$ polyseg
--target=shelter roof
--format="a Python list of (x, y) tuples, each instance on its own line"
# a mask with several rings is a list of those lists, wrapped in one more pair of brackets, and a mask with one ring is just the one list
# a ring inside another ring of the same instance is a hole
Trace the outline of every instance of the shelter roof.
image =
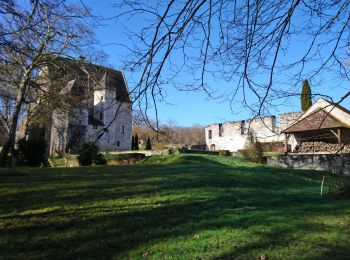
[(290, 133), (306, 131), (324, 129), (330, 129), (335, 128), (344, 127), (344, 124), (340, 121), (335, 118), (327, 112), (323, 111), (325, 110), (320, 109), (305, 117), (299, 120), (294, 124), (283, 131), (285, 133)]

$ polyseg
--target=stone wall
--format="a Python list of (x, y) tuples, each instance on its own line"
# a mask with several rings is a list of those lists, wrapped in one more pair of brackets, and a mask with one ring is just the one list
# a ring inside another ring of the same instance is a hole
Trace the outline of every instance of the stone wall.
[(115, 150), (117, 151), (124, 150), (130, 150), (131, 148), (132, 123), (131, 104), (129, 103), (125, 103), (121, 104), (118, 102), (117, 106), (119, 107), (120, 104), (115, 124), (115, 139), (117, 143), (119, 140), (119, 146), (115, 146)]
[[(244, 147), (246, 140), (246, 136), (244, 126), (241, 121), (236, 122), (227, 122), (222, 124), (223, 130), (220, 137), (219, 132), (219, 124), (214, 124), (209, 126), (205, 128), (205, 135), (207, 147), (207, 150), (225, 150), (236, 151)], [(211, 134), (211, 138), (209, 138), (210, 132)]]
[[(100, 151), (115, 151), (130, 150), (131, 148), (132, 117), (131, 110), (131, 104), (127, 102), (122, 103), (115, 100), (116, 92), (111, 90), (107, 90), (103, 91), (99, 90), (100, 91), (95, 91), (95, 103), (94, 101), (95, 110), (99, 111), (98, 113), (94, 113), (94, 117), (98, 120), (100, 120), (100, 113), (102, 113), (102, 122), (105, 126), (93, 126), (89, 125), (88, 132), (89, 139), (91, 139), (91, 141), (95, 140), (97, 135), (104, 133), (99, 139), (97, 144), (98, 144)], [(104, 127), (109, 129), (107, 131), (103, 131)]]
[[(122, 103), (116, 100), (116, 92), (109, 90), (98, 90), (94, 92), (93, 102), (90, 107), (94, 109), (93, 117), (97, 120), (101, 121), (104, 125), (92, 125), (88, 123), (89, 113), (90, 108), (86, 107), (77, 108), (69, 115), (65, 113), (60, 113), (54, 111), (52, 119), (52, 125), (50, 131), (50, 135), (47, 135), (49, 146), (49, 154), (54, 155), (63, 154), (65, 151), (70, 138), (68, 130), (70, 126), (82, 127), (85, 129), (85, 133), (82, 137), (82, 142), (92, 141), (97, 143), (100, 151), (114, 151), (131, 150), (131, 144), (132, 123), (131, 104), (127, 102)], [(101, 134), (100, 138), (96, 139)], [(103, 129), (108, 128), (107, 131)]]
[(305, 169), (309, 169), (321, 171), (326, 171), (335, 173), (340, 174), (350, 175), (350, 158), (349, 154), (342, 154), (338, 155), (330, 154), (307, 154), (303, 155), (300, 154), (296, 155), (291, 155), (268, 157), (266, 162), (271, 165), (286, 168)]
[(303, 113), (304, 112), (291, 112), (287, 113), (281, 114), (278, 116), (279, 122), (279, 127), (280, 131), (284, 130), (293, 124)]
[[(207, 150), (228, 150), (232, 152), (236, 152), (241, 149), (244, 149), (246, 143), (248, 131), (252, 131), (260, 142), (265, 143), (284, 142), (285, 136), (280, 134), (281, 127), (283, 129), (289, 126), (300, 116), (301, 112), (290, 113), (279, 115), (280, 124), (276, 126), (276, 116), (268, 116), (259, 118), (244, 120), (242, 121), (226, 122), (222, 124), (211, 124), (205, 128), (205, 134)], [(288, 143), (291, 145), (296, 141), (291, 137)], [(211, 138), (209, 138), (210, 133), (211, 131)]]

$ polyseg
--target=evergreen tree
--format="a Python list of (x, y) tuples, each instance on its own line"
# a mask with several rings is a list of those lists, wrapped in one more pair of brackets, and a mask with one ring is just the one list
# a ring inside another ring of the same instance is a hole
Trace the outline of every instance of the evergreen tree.
[(139, 140), (138, 142), (139, 138), (138, 140), (138, 136), (139, 135), (135, 134), (134, 143), (134, 147), (135, 149), (133, 150), (139, 150)]
[(152, 147), (150, 139), (148, 136), (146, 146), (146, 150), (152, 150)]
[(312, 104), (311, 96), (312, 98), (311, 90), (310, 86), (307, 80), (304, 80), (303, 83), (301, 95), (301, 107), (302, 111), (306, 111)]
[(135, 140), (134, 135), (132, 135), (131, 146), (131, 150), (135, 150)]

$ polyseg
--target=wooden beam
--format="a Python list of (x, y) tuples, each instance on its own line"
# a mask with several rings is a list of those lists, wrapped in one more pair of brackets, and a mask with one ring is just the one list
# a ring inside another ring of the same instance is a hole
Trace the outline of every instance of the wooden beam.
[(342, 143), (341, 132), (341, 128), (339, 128), (337, 129), (338, 139), (338, 144), (341, 145)]
[(335, 131), (331, 129), (330, 131), (337, 139), (339, 145), (340, 143), (340, 146), (342, 142), (341, 135), (341, 128), (337, 128), (337, 131)]
[(338, 130), (336, 133), (334, 130), (330, 130), (330, 131), (338, 140)]

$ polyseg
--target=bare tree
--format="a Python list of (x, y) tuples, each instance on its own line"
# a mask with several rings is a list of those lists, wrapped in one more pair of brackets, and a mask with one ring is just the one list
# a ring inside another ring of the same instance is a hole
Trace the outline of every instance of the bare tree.
[[(48, 87), (48, 80), (51, 76), (46, 74), (51, 70), (60, 71), (60, 66), (62, 58), (76, 58), (83, 55), (88, 59), (97, 56), (93, 48), (94, 40), (91, 24), (93, 20), (90, 11), (85, 5), (77, 6), (69, 4), (64, 1), (44, 0), (26, 1), (20, 5), (15, 1), (8, 0), (0, 2), (0, 13), (1, 17), (0, 34), (0, 113), (7, 135), (7, 139), (1, 153), (2, 163), (6, 160), (9, 153), (14, 154), (16, 134), (22, 111), (27, 111), (26, 119), (31, 118), (28, 111), (40, 108), (43, 115), (45, 115), (43, 107), (57, 107), (67, 103), (71, 99), (62, 90), (52, 86)], [(81, 64), (77, 59), (77, 67)]]
[[(115, 5), (121, 10), (117, 17), (128, 20), (137, 20), (142, 26), (134, 31), (127, 29), (133, 45), (127, 46), (130, 51), (125, 60), (125, 67), (139, 75), (139, 79), (135, 84), (134, 94), (142, 111), (154, 110), (157, 115), (157, 101), (166, 97), (166, 88), (171, 84), (180, 90), (193, 91), (204, 91), (211, 97), (217, 97), (221, 95), (235, 106), (241, 104), (252, 113), (254, 117), (266, 114), (276, 105), (286, 103), (290, 97), (300, 95), (300, 82), (305, 79), (318, 83), (325, 74), (332, 77), (335, 87), (345, 82), (349, 83), (349, 69), (346, 65), (346, 61), (349, 57), (350, 1), (346, 0), (333, 1), (325, 0), (313, 0), (309, 1), (297, 0), (289, 1), (257, 0), (253, 1), (221, 0), (139, 1), (121, 0)], [(230, 89), (219, 89), (207, 83), (208, 78), (215, 78), (230, 85)], [(342, 97), (337, 103), (343, 102), (350, 94), (350, 90), (347, 86)], [(330, 96), (322, 91), (315, 91), (314, 95)]]
[[(188, 127), (180, 126), (175, 121), (170, 119), (165, 123), (158, 123), (159, 127), (158, 131), (152, 130), (155, 129), (157, 124), (155, 120), (149, 119), (147, 123), (141, 112), (136, 110), (133, 114), (133, 133), (138, 135), (142, 144), (146, 144), (148, 136), (152, 142), (153, 147), (157, 149), (162, 149), (176, 146), (180, 147), (184, 146), (189, 147), (192, 145), (201, 145), (205, 144), (204, 128), (200, 125), (196, 125)], [(148, 126), (151, 124), (152, 128)]]

